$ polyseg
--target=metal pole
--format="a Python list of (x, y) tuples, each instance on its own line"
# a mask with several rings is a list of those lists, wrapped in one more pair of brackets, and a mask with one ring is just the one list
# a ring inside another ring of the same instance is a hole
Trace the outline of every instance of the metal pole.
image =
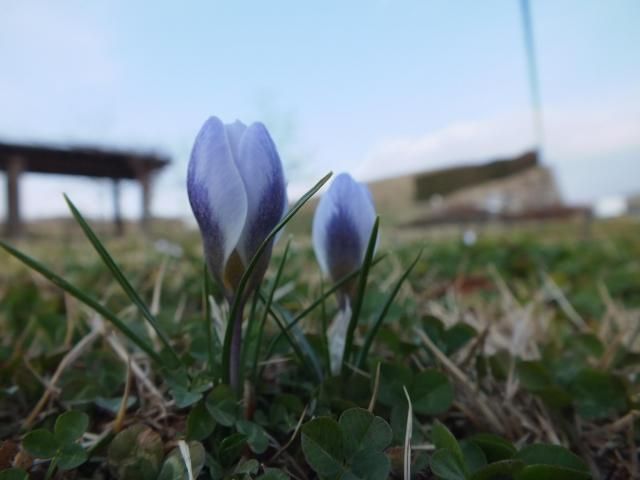
[(527, 60), (528, 77), (530, 89), (532, 113), (532, 119), (536, 148), (539, 158), (542, 157), (542, 150), (544, 137), (542, 113), (537, 64), (536, 63), (535, 46), (530, 6), (528, 0), (521, 0), (520, 3), (522, 16), (525, 48)]

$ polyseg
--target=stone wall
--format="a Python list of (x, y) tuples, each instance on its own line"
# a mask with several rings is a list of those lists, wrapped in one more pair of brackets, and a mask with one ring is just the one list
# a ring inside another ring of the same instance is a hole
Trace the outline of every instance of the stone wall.
[(537, 165), (509, 176), (466, 187), (444, 196), (434, 195), (425, 200), (417, 200), (417, 180), (419, 175), (410, 175), (373, 182), (369, 184), (378, 211), (384, 223), (399, 224), (411, 222), (450, 210), (469, 209), (487, 211), (491, 213), (518, 214), (528, 211), (562, 206), (562, 199), (551, 170), (546, 167)]
[(562, 202), (561, 196), (551, 171), (545, 167), (537, 166), (505, 178), (485, 183), (459, 191), (445, 197), (441, 204), (453, 208), (465, 206), (469, 206), (495, 213), (521, 213), (525, 211), (560, 206)]

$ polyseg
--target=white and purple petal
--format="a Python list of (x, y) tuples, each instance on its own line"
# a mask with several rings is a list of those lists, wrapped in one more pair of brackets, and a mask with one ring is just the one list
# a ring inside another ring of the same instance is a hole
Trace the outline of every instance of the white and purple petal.
[(239, 148), (239, 154), (236, 160), (238, 169), (245, 186), (247, 197), (247, 212), (245, 225), (237, 245), (238, 252), (245, 266), (249, 262), (264, 239), (283, 217), (287, 204), (286, 185), (281, 161), (273, 141), (264, 125), (260, 121), (252, 124), (247, 128), (242, 136)]
[(336, 177), (328, 190), (321, 199), (315, 213), (312, 230), (314, 252), (323, 271), (336, 281), (360, 267), (364, 258), (368, 242), (375, 219), (375, 210), (370, 193), (366, 186), (355, 181), (350, 175), (343, 173)]
[(237, 161), (239, 154), (239, 149), (242, 137), (246, 131), (247, 127), (245, 124), (238, 120), (233, 123), (229, 124), (225, 124), (225, 130), (234, 160), (237, 165)]
[(242, 135), (241, 128), (243, 124), (227, 127), (216, 117), (210, 117), (205, 123), (198, 134), (193, 147), (188, 168), (187, 185), (189, 200), (202, 234), (206, 258), (210, 269), (219, 280), (223, 278), (225, 265), (241, 236), (247, 216), (248, 204), (244, 183), (234, 159), (234, 147), (230, 144), (230, 139), (235, 142), (238, 135)]

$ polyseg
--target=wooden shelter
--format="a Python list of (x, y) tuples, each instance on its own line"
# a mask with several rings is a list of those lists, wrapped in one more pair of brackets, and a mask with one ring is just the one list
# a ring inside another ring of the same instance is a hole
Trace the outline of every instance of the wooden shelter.
[(22, 173), (59, 174), (111, 179), (113, 183), (114, 221), (118, 232), (122, 232), (123, 228), (120, 200), (120, 180), (134, 180), (140, 184), (142, 205), (141, 225), (146, 227), (150, 218), (150, 207), (152, 176), (169, 163), (168, 159), (158, 155), (82, 147), (61, 147), (0, 143), (0, 170), (6, 171), (7, 187), (7, 210), (5, 231), (8, 236), (15, 236), (21, 233), (19, 182)]

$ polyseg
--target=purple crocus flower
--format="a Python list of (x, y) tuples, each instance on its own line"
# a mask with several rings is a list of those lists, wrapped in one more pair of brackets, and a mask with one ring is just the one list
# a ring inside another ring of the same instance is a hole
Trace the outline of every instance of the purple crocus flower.
[(237, 299), (239, 282), (249, 263), (266, 237), (282, 218), (288, 203), (282, 165), (274, 143), (264, 125), (258, 122), (247, 126), (239, 121), (225, 125), (216, 117), (209, 117), (198, 134), (193, 147), (188, 169), (187, 187), (190, 203), (202, 235), (205, 257), (209, 270), (222, 287), (228, 302), (240, 301), (235, 318), (229, 319), (233, 324), (229, 365), (229, 378), (232, 386), (237, 389), (240, 384), (239, 372), (242, 329), (242, 312), (245, 301), (264, 277), (271, 254), (272, 244), (263, 252), (241, 297)]
[[(322, 270), (334, 283), (363, 266), (362, 265), (376, 216), (375, 209), (370, 191), (365, 185), (356, 182), (349, 174), (343, 173), (335, 178), (327, 192), (321, 198), (314, 216), (312, 231), (314, 252)], [(351, 314), (351, 299), (355, 282), (351, 282), (338, 292), (339, 311), (328, 332), (331, 367), (333, 373), (337, 374), (341, 365), (346, 333)]]
[(356, 270), (362, 265), (376, 215), (371, 193), (364, 184), (357, 182), (347, 173), (342, 173), (335, 178), (327, 192), (322, 196), (315, 213), (312, 227), (313, 245), (316, 256), (322, 270), (327, 275), (335, 282)]
[[(187, 185), (190, 203), (202, 235), (206, 260), (211, 273), (223, 287), (227, 299), (231, 302), (245, 268), (262, 242), (283, 216), (287, 205), (286, 186), (281, 162), (275, 146), (265, 126), (259, 122), (246, 126), (240, 121), (225, 125), (216, 117), (209, 117), (196, 137), (189, 163)], [(265, 273), (271, 252), (270, 247), (261, 257), (246, 295), (259, 283)]]

